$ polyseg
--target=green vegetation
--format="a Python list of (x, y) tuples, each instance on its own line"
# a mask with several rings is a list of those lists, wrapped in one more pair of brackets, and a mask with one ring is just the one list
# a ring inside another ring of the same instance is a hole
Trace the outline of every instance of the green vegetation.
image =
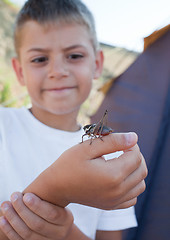
[(2, 3), (6, 4), (11, 7), (17, 8), (17, 6), (9, 0), (0, 0), (0, 2), (4, 2)]

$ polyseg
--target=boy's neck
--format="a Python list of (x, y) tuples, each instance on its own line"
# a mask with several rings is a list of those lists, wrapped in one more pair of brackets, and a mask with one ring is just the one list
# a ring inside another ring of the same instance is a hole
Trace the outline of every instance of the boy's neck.
[(31, 107), (30, 111), (34, 116), (37, 119), (44, 124), (50, 127), (61, 130), (68, 131), (72, 132), (77, 131), (80, 129), (80, 125), (77, 122), (77, 120), (78, 110), (70, 113), (59, 115), (53, 114), (45, 111), (39, 110), (41, 111), (34, 111), (33, 107), (32, 109)]

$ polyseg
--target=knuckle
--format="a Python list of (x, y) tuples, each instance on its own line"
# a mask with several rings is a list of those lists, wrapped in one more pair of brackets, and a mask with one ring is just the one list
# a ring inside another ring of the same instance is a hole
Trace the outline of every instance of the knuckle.
[(147, 177), (148, 173), (148, 171), (146, 167), (143, 171), (143, 179), (145, 179)]
[(144, 192), (146, 188), (146, 184), (144, 180), (142, 183), (143, 183), (142, 186), (142, 187), (141, 191)]
[(115, 208), (118, 209), (123, 209), (131, 207), (135, 205), (136, 205), (137, 201), (137, 197), (134, 197), (134, 198), (130, 200), (120, 204)]
[(118, 134), (115, 133), (113, 134), (108, 135), (108, 138), (111, 143), (112, 147), (113, 146), (115, 145), (118, 138), (119, 137), (114, 137)]
[(127, 138), (125, 134), (121, 134), (120, 143), (124, 144), (122, 145), (127, 145)]
[(66, 209), (67, 219), (67, 223), (68, 221), (69, 226), (72, 226), (73, 222), (74, 224), (74, 219), (73, 215), (69, 209)]
[[(124, 175), (123, 172), (123, 168), (121, 169), (120, 167), (119, 169), (117, 168), (116, 170), (111, 167), (110, 168), (110, 172), (109, 170), (107, 178), (108, 180), (108, 186), (112, 187), (110, 188), (116, 187), (116, 186), (121, 184), (123, 180)], [(108, 160), (108, 164), (112, 164), (109, 162)], [(115, 159), (116, 161), (116, 158)]]
[(130, 202), (129, 207), (136, 205), (137, 201), (137, 197), (136, 197)]
[(124, 191), (122, 187), (120, 185), (119, 187), (114, 189), (113, 194), (112, 198), (113, 196), (112, 200), (114, 198), (116, 200), (117, 200), (121, 199), (124, 194)]
[(144, 159), (142, 156), (141, 170), (141, 175), (142, 179), (145, 179), (147, 177), (148, 173), (148, 170)]
[(123, 184), (124, 178), (122, 173), (120, 172), (122, 171), (118, 171), (113, 173), (112, 174), (109, 178), (109, 180), (107, 184), (108, 190), (109, 190), (111, 195), (110, 195), (112, 200), (114, 199), (118, 199), (122, 197), (124, 193), (124, 189)]
[(127, 141), (126, 138), (125, 134), (115, 133), (113, 134), (111, 134), (107, 137), (109, 137), (109, 141), (111, 142), (112, 146), (121, 146), (119, 145), (123, 146), (121, 145), (125, 146)]
[(45, 226), (44, 221), (40, 219), (38, 219), (34, 221), (34, 225), (30, 226), (31, 229), (36, 232), (40, 232), (44, 230)]
[(49, 211), (48, 216), (48, 220), (52, 222), (56, 222), (60, 216), (59, 210), (58, 212), (55, 208), (51, 208)]
[(26, 240), (32, 239), (32, 231), (31, 230), (27, 230), (26, 232), (25, 230), (22, 237)]
[(123, 177), (122, 171), (121, 170), (114, 173), (113, 183), (115, 187), (116, 186), (120, 185), (123, 181), (124, 178)]
[(132, 149), (132, 150), (134, 153), (135, 158), (137, 166), (140, 166), (142, 162), (142, 158), (143, 158), (138, 145), (136, 144)]
[(137, 197), (134, 198), (126, 203), (125, 208), (128, 208), (136, 205), (137, 201)]
[(141, 165), (142, 161), (142, 155), (140, 151), (138, 146), (135, 147), (137, 147), (136, 154), (137, 157), (136, 158), (138, 166)]
[(123, 196), (124, 192), (122, 188), (120, 188), (116, 191), (115, 198), (118, 199), (119, 199)]
[(146, 187), (146, 186), (144, 179), (138, 187), (138, 189), (137, 196), (138, 196), (145, 191)]
[(145, 163), (145, 167), (144, 176), (146, 178), (148, 174), (148, 169)]
[(60, 231), (59, 230), (57, 235), (58, 239), (65, 239), (67, 235), (66, 231), (64, 229)]

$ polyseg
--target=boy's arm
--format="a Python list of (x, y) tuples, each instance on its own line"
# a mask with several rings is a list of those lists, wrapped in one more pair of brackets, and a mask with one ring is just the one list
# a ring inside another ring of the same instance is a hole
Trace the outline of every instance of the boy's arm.
[[(24, 193), (31, 192), (43, 199), (54, 204), (64, 207), (71, 202), (78, 203), (90, 206), (105, 209), (126, 208), (135, 204), (137, 196), (145, 190), (145, 184), (144, 179), (147, 174), (146, 164), (137, 144), (137, 135), (133, 133), (124, 134), (116, 133), (103, 137), (103, 141), (96, 138), (90, 146), (90, 141), (86, 141), (71, 148), (66, 151), (48, 168), (37, 177), (24, 191)], [(122, 149), (124, 152), (120, 157), (106, 161), (100, 156), (117, 151), (121, 151)], [(97, 202), (93, 200), (97, 198)]]
[[(137, 196), (144, 191), (145, 185), (143, 180), (146, 176), (147, 170), (144, 160), (136, 144), (137, 138), (135, 134), (130, 134), (130, 138), (125, 134), (113, 134), (104, 138), (104, 142), (97, 138), (90, 146), (89, 141), (88, 141), (78, 145), (67, 151), (50, 167), (41, 174), (24, 192), (28, 192), (30, 191), (36, 194), (43, 199), (64, 206), (71, 202), (85, 203), (84, 204), (105, 209), (124, 208), (135, 204)], [(125, 153), (117, 159), (109, 160), (107, 163), (101, 156), (118, 150), (125, 150)], [(70, 233), (68, 240), (76, 240), (76, 236), (80, 239), (86, 240), (89, 239), (74, 226), (72, 229), (72, 236)], [(31, 223), (34, 227), (35, 219)], [(100, 232), (97, 238), (102, 237)], [(40, 230), (44, 232), (44, 228)], [(95, 198), (97, 201), (93, 202)], [(32, 212), (34, 215), (35, 211)]]
[(122, 240), (122, 231), (97, 231), (95, 240), (107, 240), (105, 239), (110, 240)]

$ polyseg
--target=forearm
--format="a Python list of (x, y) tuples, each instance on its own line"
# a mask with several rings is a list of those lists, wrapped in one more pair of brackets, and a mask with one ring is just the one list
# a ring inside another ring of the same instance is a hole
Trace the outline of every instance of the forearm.
[(60, 171), (61, 169), (56, 166), (57, 164), (56, 162), (48, 168), (37, 177), (23, 192), (24, 194), (27, 193), (33, 193), (42, 199), (46, 201), (61, 207), (65, 207), (69, 202), (66, 201), (66, 198), (64, 193), (65, 191), (65, 186), (62, 182), (62, 171)]
[(84, 240), (91, 240), (91, 239), (81, 232), (79, 228), (74, 224), (73, 225), (71, 231), (67, 238), (64, 239), (67, 240), (81, 240), (79, 239)]
[[(41, 174), (25, 189), (23, 193), (27, 193), (31, 192), (40, 197), (41, 199), (59, 206), (64, 207), (71, 202), (104, 209), (125, 208), (132, 206), (136, 203), (136, 197), (145, 190), (145, 183), (143, 180), (147, 175), (147, 171), (146, 164), (137, 144), (137, 136), (132, 133), (130, 138), (123, 134), (115, 134), (117, 133), (108, 135), (104, 138), (104, 142), (97, 139), (90, 145), (89, 141), (86, 141), (82, 144), (78, 144), (64, 152), (54, 163)], [(121, 156), (106, 161), (100, 156), (120, 150), (125, 152)], [(93, 201), (96, 197), (98, 201)], [(140, 185), (139, 189), (135, 186)], [(129, 193), (133, 191), (133, 195)], [(133, 196), (130, 199), (129, 196)]]

